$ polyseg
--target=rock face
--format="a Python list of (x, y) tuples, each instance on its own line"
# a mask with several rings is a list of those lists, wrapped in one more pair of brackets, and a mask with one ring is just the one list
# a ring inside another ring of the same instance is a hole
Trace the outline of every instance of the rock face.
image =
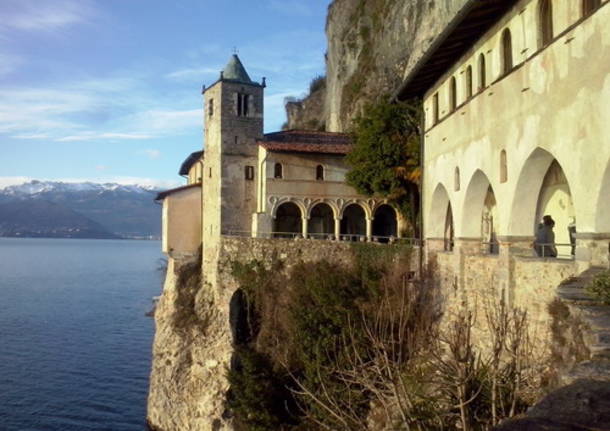
[(578, 380), (570, 385), (559, 389), (550, 394), (529, 410), (524, 417), (508, 421), (495, 429), (497, 431), (527, 431), (531, 430), (566, 431), (591, 430), (610, 430), (610, 383), (593, 380)]
[(326, 30), (328, 41), (327, 66), (327, 85), (325, 109), (327, 130), (341, 132), (347, 129), (352, 118), (359, 113), (366, 103), (382, 95), (394, 93), (426, 49), (465, 4), (468, 0), (335, 0), (329, 8)]
[(153, 356), (147, 412), (149, 426), (156, 431), (194, 430), (209, 431), (221, 431), (230, 429), (222, 418), (227, 387), (225, 382), (226, 364), (232, 352), (231, 344), (226, 342), (229, 336), (227, 327), (219, 316), (219, 311), (213, 306), (210, 291), (200, 281), (201, 258), (179, 263), (170, 258), (163, 293), (155, 312), (156, 331), (153, 349)]
[(325, 110), (326, 94), (326, 88), (325, 86), (313, 92), (303, 99), (292, 101), (288, 101), (285, 106), (287, 117), (287, 122), (283, 128), (287, 130), (315, 130), (322, 131), (326, 130), (326, 114)]

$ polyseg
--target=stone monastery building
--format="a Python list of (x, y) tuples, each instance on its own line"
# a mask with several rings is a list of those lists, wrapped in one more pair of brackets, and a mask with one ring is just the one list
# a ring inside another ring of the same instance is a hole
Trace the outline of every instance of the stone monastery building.
[(395, 210), (382, 200), (363, 197), (345, 183), (346, 166), (343, 159), (351, 147), (349, 136), (337, 133), (302, 131), (295, 130), (263, 134), (263, 95), (266, 84), (252, 81), (237, 55), (233, 55), (217, 81), (204, 90), (204, 130), (205, 150), (191, 154), (182, 165), (179, 173), (187, 178), (187, 185), (160, 193), (158, 199), (163, 201), (163, 251), (176, 257), (195, 253), (203, 239), (204, 249), (212, 248), (218, 237), (235, 236), (265, 238), (337, 239), (355, 241), (386, 241), (399, 236), (402, 221)]
[[(398, 94), (399, 99), (423, 97), (425, 113), (423, 204), (425, 245), (429, 261), (437, 266), (446, 283), (460, 289), (500, 285), (509, 298), (523, 304), (530, 302), (545, 304), (560, 281), (593, 266), (608, 267), (610, 235), (610, 144), (610, 7), (605, 0), (490, 0), (469, 2), (440, 36), (407, 77)], [(531, 247), (543, 215), (550, 215), (556, 223), (554, 228), (557, 257), (536, 255)]]

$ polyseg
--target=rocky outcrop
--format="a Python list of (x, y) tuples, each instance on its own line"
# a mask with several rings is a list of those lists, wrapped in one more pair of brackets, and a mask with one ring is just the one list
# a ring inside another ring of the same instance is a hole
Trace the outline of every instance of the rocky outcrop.
[(326, 92), (326, 86), (322, 87), (311, 93), (303, 99), (287, 101), (285, 106), (287, 117), (287, 121), (284, 127), (285, 130), (311, 130), (322, 131), (326, 130), (326, 114), (325, 110)]
[(325, 108), (326, 118), (326, 130), (331, 131), (346, 131), (352, 118), (359, 113), (366, 103), (382, 95), (394, 93), (407, 73), (411, 70), (425, 50), (464, 5), (468, 0), (335, 0), (329, 8), (326, 30), (328, 41), (327, 66), (327, 87)]
[(226, 363), (233, 349), (225, 340), (230, 336), (218, 309), (213, 304), (211, 292), (201, 281), (201, 257), (188, 261), (169, 260), (164, 290), (155, 312), (156, 331), (155, 335), (147, 414), (148, 425), (156, 431), (194, 430), (209, 431), (221, 431), (231, 429), (223, 417), (225, 398), (227, 387), (225, 383)]
[(516, 418), (508, 421), (498, 427), (494, 428), (495, 431), (590, 431), (610, 430), (610, 383), (593, 380), (582, 379), (551, 393), (528, 411), (524, 417)]

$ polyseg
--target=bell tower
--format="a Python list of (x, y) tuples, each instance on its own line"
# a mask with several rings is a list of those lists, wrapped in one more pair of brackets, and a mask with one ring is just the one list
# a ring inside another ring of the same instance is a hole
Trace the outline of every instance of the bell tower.
[(258, 148), (256, 142), (263, 137), (263, 102), (265, 79), (260, 84), (251, 80), (237, 54), (233, 54), (217, 81), (203, 90), (204, 104), (204, 132), (203, 199), (202, 236), (204, 250), (214, 245), (222, 235), (238, 234), (243, 235), (251, 231), (252, 215), (256, 210), (256, 185)]

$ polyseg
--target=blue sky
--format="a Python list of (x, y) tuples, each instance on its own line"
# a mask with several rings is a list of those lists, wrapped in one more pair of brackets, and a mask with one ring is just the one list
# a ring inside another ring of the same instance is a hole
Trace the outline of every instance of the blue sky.
[(267, 76), (265, 131), (277, 131), (285, 120), (283, 101), (286, 96), (302, 96), (314, 76), (324, 73), (324, 55), (326, 48), (324, 29), (328, 0), (198, 0), (0, 0), (0, 187), (30, 179), (109, 181), (170, 186), (181, 182), (176, 171), (186, 155), (202, 148), (202, 112), (201, 85), (214, 82), (235, 48), (253, 80)]

